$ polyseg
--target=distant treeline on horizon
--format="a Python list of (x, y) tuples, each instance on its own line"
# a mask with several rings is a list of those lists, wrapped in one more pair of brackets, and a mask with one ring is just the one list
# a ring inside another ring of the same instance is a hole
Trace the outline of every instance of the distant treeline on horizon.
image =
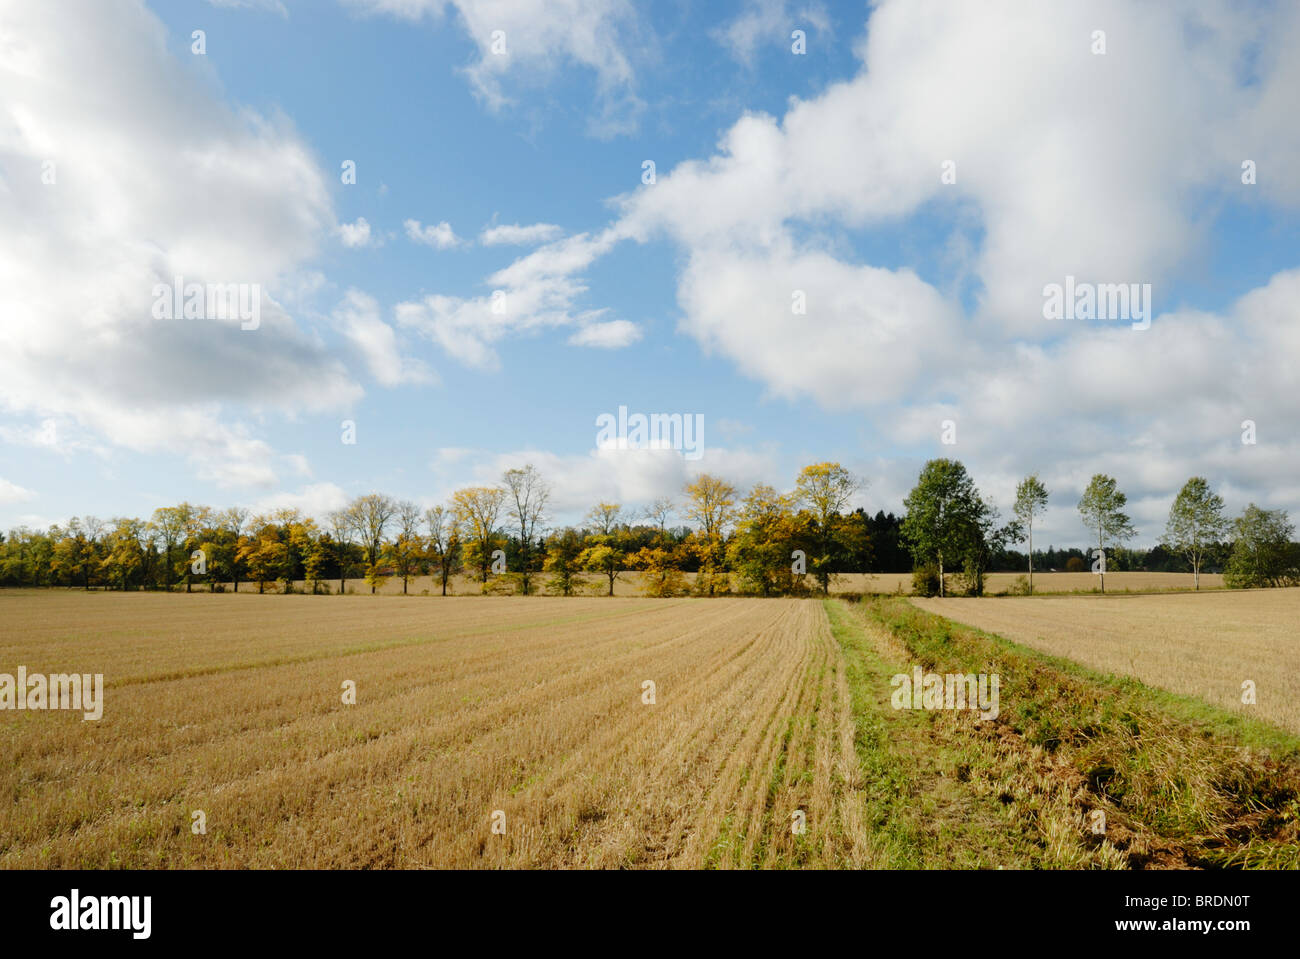
[(664, 497), (635, 512), (611, 501), (596, 504), (580, 526), (546, 527), (550, 488), (532, 465), (506, 471), (499, 485), (464, 487), (445, 504), (428, 508), (372, 492), (319, 520), (290, 507), (255, 515), (241, 507), (218, 509), (186, 503), (156, 509), (149, 519), (80, 517), (42, 532), (21, 527), (0, 535), (0, 586), (156, 589), (279, 585), (288, 592), (304, 581), (316, 592), (325, 581), (361, 579), (374, 591), (387, 580), (432, 575), (445, 594), (450, 577), (463, 572), (478, 578), (487, 592), (506, 582), (517, 592), (572, 595), (582, 587), (581, 573), (602, 573), (612, 596), (615, 581), (627, 570), (640, 571), (646, 595), (789, 594), (824, 592), (840, 573), (913, 573), (914, 592), (947, 594), (950, 577), (959, 592), (980, 596), (989, 572), (1028, 572), (1023, 591), (1030, 591), (1033, 571), (1102, 571), (1194, 572), (1222, 572), (1229, 586), (1300, 585), (1300, 549), (1285, 511), (1250, 506), (1234, 521), (1223, 516), (1223, 502), (1200, 477), (1189, 480), (1175, 500), (1161, 543), (1148, 550), (1120, 545), (1135, 534), (1114, 479), (1095, 475), (1078, 505), (1085, 524), (1098, 533), (1091, 547), (1033, 549), (1019, 550), (1011, 544), (1031, 545), (1035, 520), (1041, 517), (1050, 495), (1034, 474), (1019, 484), (1012, 521), (1002, 524), (996, 507), (978, 492), (960, 461), (939, 458), (925, 464), (901, 514), (848, 507), (864, 484), (838, 463), (817, 463), (801, 470), (789, 494), (759, 483), (743, 497), (728, 481), (705, 473), (684, 485), (680, 503)]

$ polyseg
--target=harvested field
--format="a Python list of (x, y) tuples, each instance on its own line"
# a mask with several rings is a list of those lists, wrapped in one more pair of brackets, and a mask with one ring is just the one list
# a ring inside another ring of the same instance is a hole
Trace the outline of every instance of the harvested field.
[[(1107, 572), (1106, 577), (1106, 593), (1139, 592), (1193, 589), (1194, 582), (1192, 573), (1134, 572)], [(860, 593), (911, 593), (911, 573), (887, 573), (869, 574), (841, 574), (832, 587), (832, 591)], [(1099, 577), (1089, 572), (1034, 572), (1034, 594), (1088, 592), (1099, 591)], [(997, 572), (986, 575), (985, 590), (990, 595), (1006, 592), (1014, 588), (1022, 573)], [(1200, 590), (1223, 589), (1222, 574), (1201, 573)], [(955, 578), (949, 578), (950, 588), (955, 588)]]
[[(0, 671), (100, 672), (107, 678), (103, 719), (91, 723), (70, 712), (0, 712), (4, 804), (0, 808), (0, 867), (215, 867), (735, 866), (866, 863), (870, 853), (858, 814), (852, 720), (842, 661), (818, 602), (465, 598), (436, 603), (416, 598), (38, 593), (0, 593)], [(356, 706), (341, 702), (343, 681), (356, 682)], [(206, 813), (206, 835), (190, 832), (195, 809)], [(806, 832), (791, 833), (794, 811), (806, 816)], [(642, 702), (646, 680), (655, 682), (655, 704)]]
[[(1095, 669), (1138, 678), (1149, 685), (1192, 696), (1300, 733), (1300, 588), (1171, 595), (976, 599), (912, 599), (920, 608), (1052, 654), (1067, 657)], [(1257, 685), (1257, 705), (1242, 705), (1242, 683), (1249, 679)]]
[[(1033, 653), (920, 612), (905, 600), (448, 598), (0, 591), (0, 673), (104, 673), (103, 718), (83, 723), (80, 711), (0, 710), (0, 868), (205, 868), (584, 867), (1154, 868), (1159, 866), (1296, 864), (1297, 742), (1274, 729), (1204, 707), (1192, 712), (1135, 683), (1124, 685), (1040, 662)], [(892, 678), (920, 664), (942, 670), (1001, 672), (1005, 683), (1001, 715), (983, 723), (969, 710), (895, 709)], [(1085, 816), (1098, 807), (1116, 824), (1106, 843), (1091, 837)], [(355, 682), (355, 705), (345, 702), (345, 682)]]

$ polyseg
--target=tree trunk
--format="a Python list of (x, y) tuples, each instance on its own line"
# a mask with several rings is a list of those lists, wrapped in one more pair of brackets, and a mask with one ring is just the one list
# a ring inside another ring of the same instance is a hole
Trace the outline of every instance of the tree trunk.
[(1033, 561), (1032, 520), (1029, 525), (1029, 595), (1033, 596)]
[(940, 598), (945, 598), (944, 566), (942, 553), (938, 555), (939, 565), (940, 593)]
[(1099, 516), (1099, 550), (1101, 562), (1101, 586), (1100, 591), (1104, 596), (1105, 555), (1102, 541), (1102, 532)]

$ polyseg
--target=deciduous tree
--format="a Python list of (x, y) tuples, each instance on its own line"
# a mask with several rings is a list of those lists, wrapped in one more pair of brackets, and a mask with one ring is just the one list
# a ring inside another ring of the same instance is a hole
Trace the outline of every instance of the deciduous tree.
[(502, 479), (509, 493), (508, 508), (519, 534), (520, 554), (520, 583), (523, 594), (528, 595), (530, 591), (530, 575), (532, 566), (530, 545), (536, 536), (539, 524), (544, 521), (546, 508), (550, 495), (549, 488), (533, 465), (528, 463), (523, 469), (508, 469)]
[(492, 551), (496, 548), (498, 519), (505, 500), (506, 491), (499, 487), (477, 486), (457, 490), (453, 495), (452, 506), (466, 554), (466, 563), (479, 571), (482, 583), (486, 585), (492, 562)]
[(402, 580), (402, 595), (408, 594), (408, 586), (410, 578), (418, 573), (423, 550), (423, 538), (421, 534), (422, 512), (416, 503), (403, 499), (396, 504), (396, 533), (391, 549), (394, 571)]
[(1097, 533), (1097, 549), (1102, 553), (1100, 566), (1101, 582), (1101, 592), (1104, 593), (1105, 551), (1107, 543), (1121, 543), (1135, 536), (1135, 531), (1128, 516), (1123, 511), (1127, 501), (1126, 495), (1118, 489), (1116, 480), (1104, 474), (1094, 474), (1078, 505), (1078, 509), (1087, 527)]
[(428, 534), (428, 555), (436, 570), (440, 582), (442, 595), (446, 596), (450, 578), (458, 567), (459, 536), (455, 518), (451, 510), (440, 505), (426, 509), (424, 516)]
[(352, 560), (352, 546), (356, 533), (356, 518), (351, 510), (345, 508), (332, 511), (327, 516), (333, 542), (340, 580), (339, 595), (345, 594), (347, 577)]
[(945, 564), (966, 559), (971, 550), (980, 546), (989, 510), (961, 462), (948, 459), (934, 459), (925, 464), (914, 487), (905, 500), (906, 513), (901, 530), (913, 553), (915, 563), (920, 566), (933, 562), (938, 566), (941, 597), (946, 595)]
[(714, 595), (717, 572), (724, 564), (725, 535), (735, 515), (737, 491), (729, 482), (709, 474), (701, 474), (686, 485), (684, 491), (687, 498), (683, 511), (687, 518), (697, 524), (697, 549), (702, 563), (698, 578), (705, 584), (708, 595)]
[(849, 506), (852, 498), (862, 487), (862, 483), (839, 463), (823, 462), (804, 467), (797, 478), (795, 494), (797, 502), (809, 512), (812, 522), (811, 534), (816, 554), (810, 558), (810, 566), (824, 594), (829, 594), (829, 585), (832, 575), (840, 568), (847, 551), (837, 535), (837, 520)]
[(601, 502), (587, 514), (586, 522), (598, 530), (588, 538), (589, 545), (579, 554), (578, 561), (582, 568), (606, 575), (608, 582), (608, 595), (612, 597), (615, 582), (622, 571), (627, 556), (622, 547), (620, 531), (623, 515), (622, 504)]
[(397, 502), (386, 495), (373, 493), (356, 498), (347, 509), (352, 516), (353, 526), (361, 540), (361, 545), (365, 552), (366, 567), (366, 580), (371, 587), (371, 593), (375, 593), (383, 578), (380, 572), (380, 565), (383, 558), (385, 542), (384, 537), (387, 528), (397, 511)]
[(546, 583), (547, 590), (560, 596), (573, 596), (580, 584), (578, 576), (581, 566), (579, 559), (582, 552), (582, 542), (576, 531), (569, 528), (553, 534), (549, 539), (544, 569), (550, 576)]
[(1171, 506), (1165, 532), (1161, 542), (1171, 551), (1183, 555), (1191, 565), (1194, 577), (1194, 588), (1199, 590), (1199, 573), (1208, 553), (1226, 537), (1231, 524), (1223, 514), (1224, 500), (1210, 489), (1208, 482), (1204, 477), (1192, 477), (1184, 485)]
[(1233, 545), (1224, 574), (1225, 584), (1232, 588), (1255, 588), (1300, 585), (1300, 547), (1291, 542), (1295, 529), (1284, 510), (1266, 510), (1251, 503), (1233, 524)]
[(1028, 476), (1017, 485), (1014, 513), (1028, 541), (1028, 561), (1029, 595), (1033, 593), (1033, 534), (1034, 522), (1046, 509), (1049, 495), (1047, 490), (1036, 473)]
[(792, 557), (795, 527), (793, 508), (796, 497), (782, 495), (769, 485), (759, 483), (745, 498), (740, 509), (735, 531), (727, 549), (730, 567), (738, 576), (742, 589), (766, 596), (789, 591), (796, 580)]

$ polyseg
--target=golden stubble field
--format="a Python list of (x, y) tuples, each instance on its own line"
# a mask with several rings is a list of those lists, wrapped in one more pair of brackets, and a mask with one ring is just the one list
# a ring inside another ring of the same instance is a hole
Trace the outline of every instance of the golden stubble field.
[[(1110, 572), (1106, 574), (1107, 593), (1173, 590), (1191, 590), (1194, 585), (1193, 574), (1187, 573), (1138, 572)], [(911, 593), (912, 573), (889, 573), (867, 574), (841, 574), (832, 589), (845, 592), (882, 593)], [(1089, 572), (1034, 572), (1034, 594), (1087, 592), (1098, 590), (1100, 577)], [(1025, 574), (998, 572), (985, 575), (985, 591), (991, 595), (1013, 588), (1020, 576)], [(1200, 578), (1201, 590), (1223, 589), (1223, 575), (1203, 573)], [(947, 581), (950, 589), (956, 589), (956, 577), (950, 576)]]
[[(820, 605), (813, 601), (463, 598), (434, 603), (422, 598), (120, 594), (0, 592), (0, 672), (103, 672), (106, 684), (103, 719), (91, 723), (70, 712), (0, 712), (0, 867), (466, 867), (863, 865), (873, 856), (861, 816), (852, 709), (842, 661)], [(356, 705), (342, 702), (344, 681), (356, 682)], [(806, 816), (806, 832), (791, 833), (793, 811)], [(193, 812), (206, 816), (206, 834), (192, 832)], [(654, 705), (645, 703), (645, 681), (655, 683)]]
[[(1106, 672), (1132, 676), (1149, 685), (1191, 696), (1300, 732), (1300, 588), (1136, 596), (1020, 598), (915, 598), (911, 601), (925, 610)], [(1243, 684), (1248, 679), (1256, 684), (1257, 704), (1242, 705)]]

